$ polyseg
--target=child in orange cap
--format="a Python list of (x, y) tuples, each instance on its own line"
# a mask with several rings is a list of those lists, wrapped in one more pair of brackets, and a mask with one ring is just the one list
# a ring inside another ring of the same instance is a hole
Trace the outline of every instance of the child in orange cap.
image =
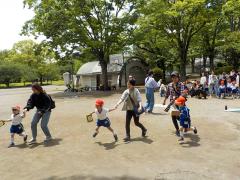
[(99, 132), (99, 128), (102, 126), (105, 127), (110, 130), (113, 134), (115, 141), (118, 141), (118, 137), (117, 135), (111, 127), (111, 123), (108, 117), (107, 118), (107, 113), (116, 110), (114, 109), (107, 109), (103, 107), (104, 103), (105, 102), (101, 99), (97, 99), (95, 103), (96, 108), (94, 112), (91, 113), (91, 115), (95, 113), (97, 117), (97, 121), (96, 126), (97, 124), (96, 131), (93, 135), (93, 137), (96, 137), (97, 136)]
[(13, 107), (12, 108), (12, 113), (11, 117), (8, 121), (10, 122), (11, 120), (12, 124), (10, 129), (11, 137), (11, 141), (9, 146), (8, 146), (9, 148), (14, 146), (15, 145), (14, 142), (14, 135), (17, 134), (20, 136), (23, 136), (24, 143), (25, 142), (27, 141), (27, 137), (28, 137), (24, 130), (24, 128), (22, 124), (22, 119), (25, 118), (26, 114), (25, 110), (24, 112), (23, 110), (23, 114), (20, 114), (20, 110), (21, 110), (20, 106), (15, 106)]
[(184, 139), (184, 132), (191, 131), (192, 131), (196, 134), (197, 134), (197, 130), (196, 127), (191, 127), (191, 121), (189, 111), (191, 111), (187, 107), (185, 103), (186, 103), (186, 98), (182, 96), (181, 96), (175, 100), (175, 104), (178, 108), (180, 112), (180, 119), (179, 117), (180, 123), (180, 137), (179, 141), (183, 141)]
[(219, 90), (219, 98), (223, 99), (225, 97), (226, 89), (225, 81), (223, 79), (220, 83)]

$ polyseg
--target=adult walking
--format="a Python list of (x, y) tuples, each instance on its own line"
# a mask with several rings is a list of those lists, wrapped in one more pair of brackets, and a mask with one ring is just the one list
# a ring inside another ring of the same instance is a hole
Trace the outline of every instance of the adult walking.
[(32, 136), (32, 138), (29, 142), (29, 144), (34, 144), (36, 143), (37, 133), (37, 125), (41, 118), (41, 128), (44, 133), (46, 137), (45, 141), (43, 142), (47, 142), (51, 140), (52, 138), (51, 134), (49, 130), (48, 125), (51, 113), (52, 103), (50, 96), (48, 96), (40, 85), (36, 83), (32, 85), (32, 92), (33, 92), (29, 99), (25, 108), (27, 111), (36, 107), (36, 112), (33, 117), (31, 124)]
[[(171, 73), (171, 78), (172, 82), (167, 86), (167, 92), (164, 100), (163, 105), (165, 105), (168, 98), (170, 98), (170, 102), (172, 102), (177, 98), (183, 94), (184, 94), (184, 90), (185, 88), (184, 84), (180, 82), (180, 80), (179, 73), (175, 71)], [(180, 117), (174, 116), (172, 116), (172, 121), (176, 130), (176, 135), (179, 136), (180, 134), (179, 130), (179, 126), (177, 120)]]
[(136, 82), (133, 78), (132, 80), (129, 80), (127, 84), (128, 88), (128, 89), (124, 91), (119, 101), (118, 102), (115, 107), (117, 109), (120, 104), (124, 102), (123, 111), (126, 111), (126, 122), (125, 126), (126, 130), (126, 136), (124, 139), (125, 143), (126, 142), (130, 141), (130, 124), (132, 117), (134, 120), (135, 125), (142, 130), (142, 136), (145, 137), (146, 135), (147, 129), (139, 122), (140, 120), (140, 116), (134, 110), (135, 106), (138, 106), (138, 111), (141, 112), (142, 110), (141, 94), (137, 88), (135, 88)]
[(146, 97), (147, 101), (145, 105), (145, 111), (149, 113), (152, 113), (154, 106), (154, 90), (157, 88), (159, 88), (159, 84), (157, 83), (153, 77), (153, 71), (149, 71), (147, 78), (145, 80), (145, 89)]

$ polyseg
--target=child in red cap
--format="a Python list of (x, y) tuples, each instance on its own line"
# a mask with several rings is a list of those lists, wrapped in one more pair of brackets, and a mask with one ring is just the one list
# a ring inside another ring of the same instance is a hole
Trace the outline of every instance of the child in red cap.
[(11, 141), (9, 146), (8, 146), (9, 148), (14, 146), (15, 145), (14, 142), (14, 135), (17, 134), (20, 136), (23, 136), (24, 143), (25, 142), (27, 141), (27, 137), (28, 137), (24, 130), (24, 128), (22, 124), (22, 119), (25, 118), (26, 114), (25, 110), (24, 112), (23, 110), (23, 114), (20, 114), (20, 110), (21, 110), (20, 106), (15, 106), (13, 107), (12, 108), (12, 113), (11, 117), (8, 121), (10, 122), (11, 120), (12, 124), (10, 129), (11, 137)]
[(223, 99), (225, 97), (226, 89), (225, 81), (223, 79), (220, 83), (219, 90), (219, 98)]
[(117, 135), (111, 127), (111, 123), (108, 117), (107, 118), (107, 113), (116, 110), (114, 109), (107, 109), (103, 107), (104, 103), (105, 102), (101, 99), (97, 99), (95, 103), (96, 108), (94, 112), (91, 113), (91, 115), (95, 113), (97, 117), (97, 121), (96, 126), (97, 124), (96, 131), (93, 135), (93, 137), (96, 137), (97, 136), (99, 132), (99, 128), (102, 126), (105, 127), (110, 130), (113, 134), (115, 141), (118, 141), (118, 137)]
[(179, 117), (180, 123), (180, 137), (179, 141), (183, 141), (184, 139), (184, 132), (191, 131), (192, 131), (196, 134), (197, 134), (197, 130), (196, 127), (191, 127), (191, 122), (190, 115), (189, 111), (191, 111), (187, 107), (185, 103), (186, 103), (186, 98), (182, 96), (181, 96), (175, 100), (175, 104), (178, 108), (180, 112), (180, 119)]

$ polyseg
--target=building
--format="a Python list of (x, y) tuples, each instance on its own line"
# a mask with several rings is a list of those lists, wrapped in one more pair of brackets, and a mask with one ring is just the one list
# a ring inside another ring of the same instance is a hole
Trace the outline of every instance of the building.
[[(130, 74), (136, 79), (138, 85), (142, 85), (144, 84), (144, 80), (146, 76), (147, 70), (148, 72), (148, 67), (144, 64), (141, 61), (132, 59), (127, 61), (126, 66), (127, 71), (125, 72), (125, 68), (124, 65), (114, 64), (108, 64), (108, 83), (109, 87), (118, 87), (119, 85), (119, 81), (121, 81), (121, 85), (125, 87), (125, 74), (127, 78)], [(87, 87), (91, 89), (91, 90), (95, 90), (99, 89), (100, 85), (104, 83), (101, 82), (102, 79), (101, 74), (101, 67), (99, 63), (99, 61), (93, 61), (85, 64), (81, 66), (77, 73), (77, 83), (79, 87)]]

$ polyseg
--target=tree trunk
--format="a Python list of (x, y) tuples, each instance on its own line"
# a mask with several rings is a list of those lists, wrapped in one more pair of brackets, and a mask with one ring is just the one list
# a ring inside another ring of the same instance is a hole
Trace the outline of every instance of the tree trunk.
[(109, 89), (108, 84), (108, 78), (107, 65), (106, 61), (103, 59), (100, 60), (100, 64), (102, 71), (102, 81), (104, 89), (104, 90), (108, 90)]
[(195, 58), (192, 58), (191, 61), (191, 65), (192, 73), (195, 73)]
[(204, 72), (206, 68), (207, 58), (206, 56), (203, 56), (203, 70)]
[(181, 81), (185, 81), (186, 79), (186, 72), (187, 58), (187, 50), (183, 48), (180, 50), (180, 77)]
[(40, 75), (40, 85), (43, 85), (43, 77), (44, 76)]
[(209, 55), (210, 66), (210, 70), (213, 71), (214, 69), (214, 55), (212, 54)]

